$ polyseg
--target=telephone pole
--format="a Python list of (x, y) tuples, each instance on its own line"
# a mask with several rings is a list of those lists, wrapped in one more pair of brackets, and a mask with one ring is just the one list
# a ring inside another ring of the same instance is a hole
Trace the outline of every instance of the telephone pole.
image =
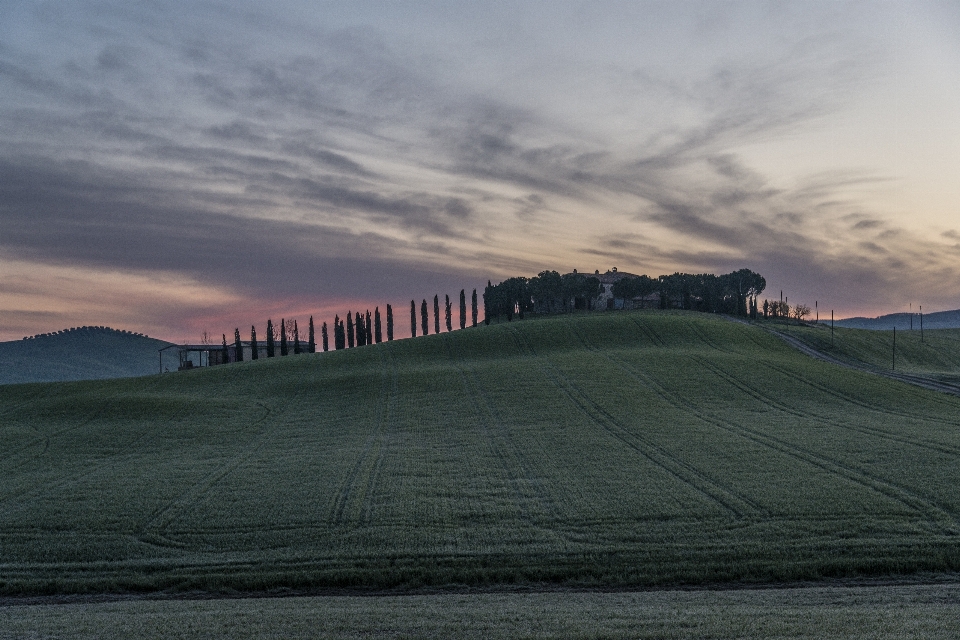
[(892, 361), (892, 370), (895, 370), (896, 343), (896, 327), (894, 324), (893, 331), (893, 338)]

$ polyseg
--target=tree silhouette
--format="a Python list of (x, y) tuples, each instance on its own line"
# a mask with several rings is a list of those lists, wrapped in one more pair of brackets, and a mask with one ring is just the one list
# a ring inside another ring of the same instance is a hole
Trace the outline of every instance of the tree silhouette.
[(269, 359), (275, 356), (275, 332), (272, 320), (268, 319), (266, 333), (266, 354)]
[(416, 305), (414, 300), (411, 300), (410, 321), (411, 319), (411, 336), (415, 338), (417, 334)]
[(316, 348), (315, 333), (314, 322), (311, 314), (309, 318), (308, 348), (308, 353), (316, 353)]
[(374, 328), (374, 338), (376, 343), (379, 344), (382, 342), (382, 324), (380, 311), (379, 310), (379, 306), (375, 307)]
[(534, 302), (536, 311), (550, 313), (563, 306), (563, 298), (562, 277), (558, 272), (550, 270), (544, 270), (535, 277), (530, 279), (528, 284), (530, 294)]
[(358, 347), (366, 345), (366, 332), (364, 326), (364, 317), (361, 312), (357, 312), (354, 317), (355, 318), (356, 336), (356, 343)]
[(366, 344), (371, 345), (373, 344), (373, 331), (371, 314), (368, 309), (366, 312), (365, 318), (366, 340)]
[(472, 326), (476, 327), (478, 323), (478, 297), (476, 288), (474, 288), (472, 295), (472, 304), (471, 308), (472, 320)]
[(225, 334), (222, 334), (223, 339), (222, 346), (222, 363), (225, 364), (229, 362), (229, 352), (228, 347), (226, 341)]
[(323, 322), (321, 329), (322, 348), (323, 352), (327, 352), (329, 349), (328, 332), (327, 323)]
[(294, 327), (293, 331), (294, 337), (294, 354), (301, 354), (301, 347), (297, 322), (298, 321), (294, 320)]
[(483, 296), (484, 306), (484, 314), (485, 316), (484, 321), (486, 325), (490, 325), (491, 316), (491, 312), (493, 308), (493, 287), (490, 281), (488, 279), (488, 283), (485, 288)]
[(387, 339), (387, 340), (392, 342), (394, 334), (394, 323), (392, 306), (387, 303), (386, 310)]
[(433, 304), (434, 308), (434, 322), (435, 334), (440, 334), (440, 311), (439, 300), (438, 295), (435, 295)]
[(346, 330), (347, 346), (350, 348), (354, 348), (355, 344), (354, 339), (354, 327), (351, 312), (348, 312), (346, 319)]
[(424, 336), (428, 335), (429, 322), (428, 313), (428, 308), (426, 299), (423, 299), (421, 307), (421, 325), (422, 331)]
[(239, 328), (235, 328), (235, 341), (236, 361), (239, 362), (243, 361), (243, 355), (242, 344), (240, 335)]
[(336, 314), (334, 324), (334, 331), (335, 347), (338, 351), (346, 348), (346, 344), (342, 319), (341, 321)]
[(463, 288), (460, 293), (460, 304), (459, 325), (461, 330), (465, 329), (466, 323), (466, 302), (465, 291)]
[(449, 296), (445, 294), (445, 321), (447, 333), (452, 331), (452, 313), (451, 304)]
[(285, 321), (282, 317), (280, 328), (280, 356), (288, 356), (288, 346), (287, 335)]
[(251, 338), (250, 342), (251, 348), (251, 359), (254, 360), (259, 359), (258, 350), (256, 330), (254, 324), (251, 327)]

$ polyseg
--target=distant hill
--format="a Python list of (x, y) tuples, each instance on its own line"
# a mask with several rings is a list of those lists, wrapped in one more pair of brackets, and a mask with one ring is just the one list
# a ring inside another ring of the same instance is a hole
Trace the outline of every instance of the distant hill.
[[(894, 326), (899, 330), (910, 330), (912, 314), (912, 327), (915, 331), (920, 329), (920, 318), (918, 313), (911, 314), (907, 313), (896, 313), (873, 318), (857, 317), (834, 321), (836, 326), (851, 328), (878, 330), (891, 330)], [(954, 310), (923, 314), (923, 329), (947, 329), (960, 328), (960, 310)]]
[(171, 344), (136, 333), (102, 327), (79, 327), (8, 342), (0, 342), (0, 384), (85, 380), (140, 376), (158, 372), (158, 350)]

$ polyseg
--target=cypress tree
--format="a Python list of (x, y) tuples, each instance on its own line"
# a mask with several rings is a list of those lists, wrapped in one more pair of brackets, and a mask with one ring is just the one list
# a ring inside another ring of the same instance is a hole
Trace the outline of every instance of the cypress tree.
[(466, 302), (465, 291), (463, 288), (460, 293), (460, 306), (459, 325), (461, 330), (465, 329), (466, 323)]
[(288, 346), (287, 335), (285, 321), (282, 317), (280, 328), (280, 356), (288, 356)]
[(472, 295), (472, 326), (475, 327), (477, 326), (478, 318), (478, 300), (477, 291), (474, 287)]
[(222, 349), (222, 363), (225, 364), (229, 362), (229, 352), (228, 347), (226, 341), (225, 334), (222, 334), (223, 338)]
[(327, 352), (329, 349), (327, 322), (323, 322), (321, 329), (322, 345), (323, 352)]
[(339, 324), (340, 344), (338, 348), (342, 349), (346, 349), (346, 333), (344, 324), (344, 320), (340, 320)]
[(356, 330), (356, 343), (358, 347), (366, 345), (366, 331), (364, 325), (364, 317), (361, 312), (357, 312), (355, 316)]
[(301, 354), (301, 348), (298, 329), (297, 321), (294, 319), (294, 354)]
[(440, 334), (440, 313), (439, 300), (438, 295), (435, 295), (434, 302), (434, 322), (435, 334)]
[(308, 350), (309, 353), (316, 353), (315, 329), (312, 314), (309, 318)]
[(251, 330), (251, 342), (250, 340), (251, 348), (251, 359), (255, 360), (259, 358), (258, 351), (257, 337), (256, 333), (255, 326), (252, 325)]
[(491, 283), (488, 279), (488, 283), (484, 293), (484, 313), (485, 317), (484, 321), (486, 325), (490, 324), (491, 297), (493, 288)]
[(354, 340), (354, 328), (352, 316), (351, 312), (348, 311), (346, 319), (346, 330), (347, 346), (350, 348), (354, 348), (355, 345)]
[(235, 341), (236, 361), (239, 362), (243, 361), (243, 355), (242, 344), (240, 335), (239, 328), (235, 328)]
[(410, 313), (411, 325), (411, 336), (415, 338), (417, 335), (416, 310), (415, 300), (411, 300), (411, 309)]
[(393, 322), (393, 312), (391, 304), (387, 304), (386, 309), (387, 338), (388, 341), (392, 341), (394, 333), (393, 330), (394, 327)]
[(379, 344), (382, 342), (382, 327), (381, 316), (378, 305), (376, 308), (375, 306), (374, 321), (374, 338), (376, 343)]
[(367, 309), (365, 318), (366, 340), (366, 344), (370, 345), (374, 344), (373, 337), (373, 329), (372, 324), (371, 313)]
[(337, 314), (334, 321), (334, 339), (335, 349), (340, 350), (345, 348), (345, 340), (343, 334), (342, 327), (342, 323)]
[(266, 354), (269, 359), (275, 356), (275, 332), (272, 320), (268, 319), (266, 333)]
[(422, 332), (424, 336), (428, 335), (429, 324), (428, 311), (427, 301), (423, 299), (421, 307), (421, 324)]
[(452, 331), (452, 311), (451, 304), (449, 296), (445, 294), (445, 317), (447, 333)]

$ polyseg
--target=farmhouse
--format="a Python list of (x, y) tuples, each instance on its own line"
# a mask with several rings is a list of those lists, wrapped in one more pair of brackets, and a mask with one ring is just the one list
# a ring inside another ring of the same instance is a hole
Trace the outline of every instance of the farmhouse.
[(594, 275), (600, 281), (603, 291), (592, 303), (592, 308), (614, 310), (648, 308), (658, 308), (660, 304), (660, 296), (656, 293), (629, 299), (616, 298), (613, 293), (614, 284), (625, 278), (638, 278), (636, 274), (621, 272), (615, 267), (601, 274), (597, 269)]
[[(225, 353), (223, 346), (214, 344), (193, 344), (171, 345), (160, 350), (161, 374), (165, 370), (163, 352), (169, 349), (176, 349), (178, 354), (177, 370), (179, 371), (202, 367), (214, 366), (238, 361), (235, 343), (228, 343)], [(252, 348), (249, 341), (244, 341), (241, 346), (242, 360), (252, 360)], [(265, 341), (257, 341), (257, 358), (267, 358), (267, 346)], [(306, 352), (307, 344), (302, 342), (301, 349)], [(293, 346), (291, 342), (289, 353), (293, 354)], [(279, 341), (276, 346), (276, 351), (279, 356)]]

